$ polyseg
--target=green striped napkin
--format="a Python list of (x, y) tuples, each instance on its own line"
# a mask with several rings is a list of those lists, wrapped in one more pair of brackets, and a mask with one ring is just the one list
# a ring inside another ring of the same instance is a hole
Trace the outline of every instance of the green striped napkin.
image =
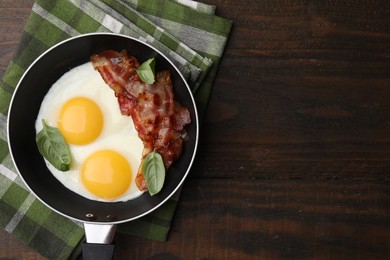
[[(189, 0), (44, 0), (37, 0), (33, 7), (18, 48), (6, 71), (0, 86), (0, 225), (21, 241), (48, 258), (64, 259), (77, 257), (80, 253), (80, 243), (84, 238), (84, 232), (81, 223), (76, 223), (53, 212), (38, 201), (26, 188), (19, 177), (9, 155), (6, 134), (6, 123), (9, 104), (14, 88), (28, 66), (43, 52), (53, 45), (67, 38), (90, 32), (113, 32), (136, 37), (154, 46), (171, 58), (185, 76), (195, 95), (200, 117), (204, 114), (215, 76), (233, 23), (214, 14), (216, 7)], [(162, 241), (166, 240), (179, 197), (179, 192), (156, 211), (140, 219), (118, 226), (118, 232)]]

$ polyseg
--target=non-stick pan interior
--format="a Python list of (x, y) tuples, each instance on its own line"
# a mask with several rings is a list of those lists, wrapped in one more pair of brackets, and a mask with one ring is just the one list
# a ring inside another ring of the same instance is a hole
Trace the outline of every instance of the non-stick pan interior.
[[(156, 51), (143, 43), (124, 36), (109, 34), (92, 34), (74, 38), (56, 46), (44, 54), (31, 66), (22, 79), (15, 92), (9, 113), (8, 134), (12, 156), (19, 172), (24, 181), (37, 197), (47, 205), (61, 214), (77, 220), (95, 222), (120, 222), (132, 220), (148, 213), (163, 203), (180, 185), (187, 174), (195, 155), (199, 129), (195, 105), (189, 89), (175, 67)], [(119, 51), (126, 49), (130, 55), (135, 56), (142, 62), (152, 57), (156, 57), (156, 71), (167, 69), (171, 71), (176, 98), (184, 106), (188, 108), (191, 114), (192, 122), (187, 128), (189, 139), (185, 144), (182, 156), (167, 172), (164, 188), (158, 195), (151, 196), (147, 193), (136, 199), (127, 202), (109, 203), (92, 201), (82, 197), (65, 188), (48, 170), (42, 157), (39, 153), (35, 141), (35, 122), (42, 100), (53, 83), (72, 68), (87, 62), (92, 54), (99, 53), (107, 49), (113, 49)]]

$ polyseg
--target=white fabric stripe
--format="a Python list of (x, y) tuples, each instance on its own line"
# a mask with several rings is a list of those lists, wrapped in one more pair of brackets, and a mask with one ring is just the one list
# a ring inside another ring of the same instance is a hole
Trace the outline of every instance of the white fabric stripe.
[[(180, 39), (184, 39), (183, 42), (189, 47), (198, 51), (204, 52), (215, 56), (219, 56), (222, 54), (224, 47), (223, 43), (226, 41), (225, 37), (193, 27), (175, 22), (170, 20), (163, 19), (155, 16), (150, 15), (146, 15), (148, 18), (158, 25), (161, 26), (166, 23), (169, 23), (173, 31), (178, 33), (177, 37)], [(206, 39), (210, 43), (207, 43), (203, 40)]]
[(106, 14), (102, 22), (103, 27), (104, 26), (113, 32), (117, 33), (121, 33), (120, 32), (123, 26), (123, 24), (111, 16), (107, 14)]
[(8, 180), (2, 176), (4, 175), (0, 175), (0, 199), (4, 196), (9, 188), (14, 182), (10, 181), (6, 181)]
[(194, 1), (186, 0), (177, 0), (177, 2), (181, 4), (189, 7), (193, 9), (197, 10), (198, 3)]
[(0, 164), (0, 173), (4, 176), (11, 180), (11, 181), (15, 181), (15, 179), (16, 179), (18, 175), (14, 172), (4, 166), (5, 165)]
[(0, 114), (0, 139), (5, 140), (3, 141), (7, 141), (7, 116), (2, 114)]
[(34, 195), (33, 195), (30, 193), (22, 204), (18, 210), (18, 211), (12, 218), (5, 228), (6, 231), (10, 233), (12, 233), (23, 217), (35, 199)]
[(32, 10), (37, 14), (43, 18), (47, 20), (57, 27), (71, 36), (76, 36), (80, 34), (78, 31), (71, 27), (67, 24), (50, 13), (48, 12), (37, 4), (35, 3), (33, 6)]

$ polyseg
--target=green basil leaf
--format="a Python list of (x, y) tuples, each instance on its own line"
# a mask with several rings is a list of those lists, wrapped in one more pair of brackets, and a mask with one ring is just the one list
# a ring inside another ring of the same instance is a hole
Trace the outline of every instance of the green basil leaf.
[(56, 168), (61, 171), (68, 171), (70, 167), (71, 159), (70, 151), (66, 142), (60, 131), (54, 127), (48, 126), (44, 120), (42, 120), (43, 128), (36, 136), (36, 141), (39, 151), (43, 157), (47, 160)]
[(136, 69), (138, 75), (142, 81), (149, 84), (153, 84), (155, 80), (155, 68), (154, 70), (155, 64), (155, 60), (156, 59), (152, 58), (146, 61), (138, 67), (137, 71)]
[(162, 188), (164, 183), (165, 177), (165, 168), (162, 157), (161, 156), (155, 149), (154, 151), (150, 153), (144, 158), (142, 166), (142, 171), (144, 175), (148, 189), (149, 192), (152, 196), (158, 193)]

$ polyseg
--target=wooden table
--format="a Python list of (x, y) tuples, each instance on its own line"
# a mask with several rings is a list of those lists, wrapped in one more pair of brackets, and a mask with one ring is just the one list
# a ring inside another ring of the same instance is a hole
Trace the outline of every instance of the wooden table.
[[(351, 259), (390, 258), (390, 7), (388, 1), (304, 1), (298, 0), (236, 1), (208, 0), (204, 2), (217, 5), (217, 14), (234, 20), (234, 27), (215, 84), (202, 131), (199, 152), (192, 173), (186, 181), (168, 242), (157, 242), (117, 234), (117, 247), (115, 259), (125, 259), (131, 256), (135, 259), (279, 259), (284, 258)], [(2, 0), (0, 4), (0, 62), (2, 75), (15, 50), (33, 0)], [(0, 258), (23, 259), (41, 259), (42, 257), (2, 230), (0, 236)]]

